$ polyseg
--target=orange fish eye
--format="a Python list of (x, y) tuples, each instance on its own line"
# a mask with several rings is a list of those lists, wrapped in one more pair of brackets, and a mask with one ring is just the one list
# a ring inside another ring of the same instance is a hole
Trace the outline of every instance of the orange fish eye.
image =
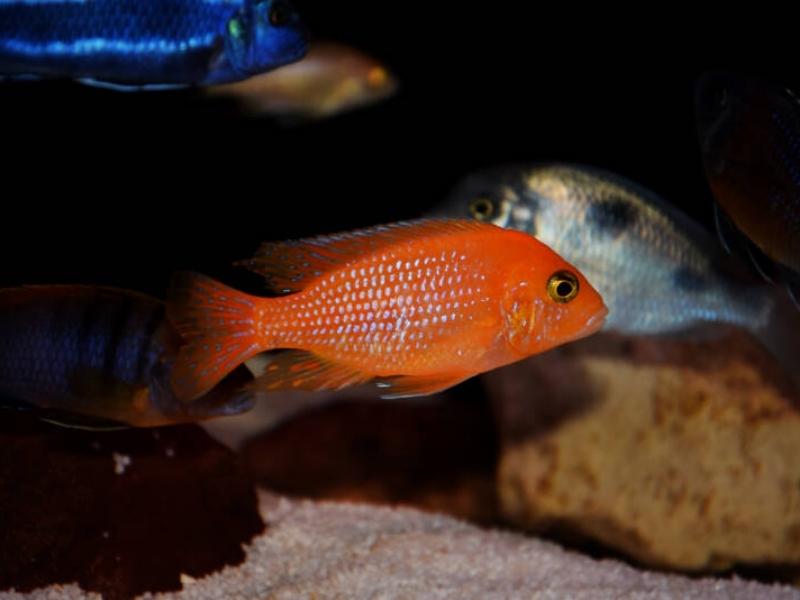
[(554, 301), (558, 303), (567, 303), (574, 299), (577, 295), (579, 290), (579, 281), (575, 274), (569, 271), (563, 270), (555, 273), (550, 277), (547, 283), (547, 292), (549, 297)]

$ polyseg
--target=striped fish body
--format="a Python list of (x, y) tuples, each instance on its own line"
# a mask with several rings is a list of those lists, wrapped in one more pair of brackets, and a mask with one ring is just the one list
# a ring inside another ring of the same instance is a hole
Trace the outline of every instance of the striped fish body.
[(160, 301), (138, 294), (121, 290), (83, 286), (38, 286), (0, 291), (0, 394), (6, 404), (18, 402), (44, 410), (71, 413), (138, 426), (151, 426), (198, 420), (215, 415), (239, 412), (246, 407), (216, 396), (201, 399), (191, 406), (178, 402), (169, 390), (168, 377), (179, 339), (166, 320), (164, 306)]
[[(291, 49), (277, 44), (257, 48), (260, 52), (259, 60), (232, 64), (232, 43), (244, 39), (243, 26), (232, 27), (233, 22), (242, 23), (243, 13), (260, 4), (273, 4), (272, 0), (260, 3), (243, 0), (0, 0), (0, 74), (9, 75), (65, 77), (134, 86), (203, 84), (238, 80), (300, 58), (305, 50), (304, 34), (292, 28), (273, 29), (266, 32), (267, 39), (292, 37)], [(238, 37), (231, 42), (231, 30), (236, 31)]]

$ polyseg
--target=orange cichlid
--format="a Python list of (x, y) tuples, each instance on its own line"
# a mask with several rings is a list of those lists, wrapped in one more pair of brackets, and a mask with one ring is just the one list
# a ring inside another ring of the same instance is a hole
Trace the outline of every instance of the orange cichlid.
[(289, 294), (271, 298), (246, 295), (199, 274), (176, 274), (169, 297), (168, 314), (185, 341), (171, 373), (175, 394), (186, 402), (201, 396), (236, 367), (259, 352), (285, 348), (253, 384), (259, 390), (299, 389), (310, 390), (337, 389), (375, 380), (385, 398), (424, 395), (443, 390), (473, 376), (588, 335), (601, 328), (607, 310), (599, 294), (574, 267), (529, 234), (474, 221), (428, 219), (376, 227), (329, 236), (262, 245), (255, 258), (239, 263), (264, 276), (275, 291)]

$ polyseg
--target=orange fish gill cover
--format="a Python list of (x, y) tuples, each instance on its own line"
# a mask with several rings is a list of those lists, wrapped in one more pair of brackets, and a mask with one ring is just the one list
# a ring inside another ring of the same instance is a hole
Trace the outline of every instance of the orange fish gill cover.
[(600, 296), (575, 268), (528, 234), (474, 221), (428, 219), (375, 227), (354, 232), (281, 243), (264, 243), (255, 257), (240, 264), (264, 276), (275, 291), (287, 294), (267, 299), (244, 294), (201, 275), (181, 272), (174, 277), (167, 312), (185, 341), (173, 370), (172, 383), (178, 397), (188, 401), (199, 397), (240, 364), (263, 350), (283, 349), (253, 385), (260, 390), (295, 389), (316, 390), (340, 388), (376, 379), (385, 397), (423, 395), (442, 390), (472, 376), (593, 333), (601, 327), (607, 310)]

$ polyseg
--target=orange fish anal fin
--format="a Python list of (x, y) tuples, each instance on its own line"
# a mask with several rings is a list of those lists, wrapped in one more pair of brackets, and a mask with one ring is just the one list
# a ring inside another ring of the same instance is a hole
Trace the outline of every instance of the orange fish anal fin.
[(416, 376), (410, 375), (382, 378), (376, 381), (376, 385), (380, 388), (380, 397), (386, 399), (395, 399), (431, 395), (448, 389), (470, 378), (473, 374), (462, 373), (452, 374), (453, 373), (422, 376)]
[(368, 254), (398, 243), (436, 234), (456, 233), (494, 226), (470, 220), (444, 219), (420, 219), (363, 229), (357, 231), (284, 242), (268, 242), (263, 244), (252, 259), (235, 262), (236, 266), (244, 267), (263, 276), (274, 291), (286, 293), (303, 290), (310, 281), (333, 269), (341, 267)]
[(184, 401), (194, 400), (209, 391), (221, 380), (241, 364), (262, 350), (258, 336), (257, 305), (262, 299), (244, 294), (202, 275), (190, 273), (178, 273), (173, 277), (167, 301), (167, 315), (184, 341), (172, 368), (171, 381), (173, 389), (178, 398)]
[(270, 357), (269, 363), (264, 366), (262, 374), (249, 385), (252, 389), (260, 391), (293, 390), (317, 391), (322, 390), (337, 390), (371, 380), (370, 376), (354, 369), (322, 358), (310, 352), (298, 350), (285, 350), (277, 353)]

